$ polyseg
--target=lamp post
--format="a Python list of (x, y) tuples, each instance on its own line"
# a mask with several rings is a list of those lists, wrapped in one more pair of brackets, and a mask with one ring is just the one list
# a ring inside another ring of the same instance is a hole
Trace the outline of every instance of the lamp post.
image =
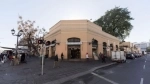
[(24, 30), (19, 30), (17, 34), (15, 34), (15, 30), (13, 29), (12, 28), (11, 32), (13, 36), (17, 36), (17, 40), (16, 49), (16, 58), (17, 56), (18, 52), (17, 54), (18, 46), (18, 38), (22, 35), (23, 31)]

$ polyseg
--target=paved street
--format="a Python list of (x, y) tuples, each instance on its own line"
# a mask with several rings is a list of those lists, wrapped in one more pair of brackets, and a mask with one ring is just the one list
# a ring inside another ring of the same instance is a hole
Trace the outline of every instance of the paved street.
[(71, 61), (66, 61), (60, 62), (60, 67), (58, 68), (53, 68), (53, 60), (47, 59), (45, 60), (44, 71), (45, 74), (43, 76), (39, 75), (41, 72), (41, 70), (40, 59), (36, 57), (32, 57), (27, 59), (27, 64), (22, 64), (15, 66), (10, 66), (8, 62), (1, 65), (0, 66), (0, 84), (43, 84), (48, 82), (53, 81), (64, 78), (78, 74), (89, 70), (95, 67), (101, 66), (104, 65), (112, 63), (109, 61), (106, 62), (108, 63), (102, 63), (99, 61), (91, 61), (87, 62)]
[(150, 79), (149, 81), (150, 75), (150, 55), (145, 56), (140, 58), (138, 58), (134, 60), (127, 60), (127, 63), (113, 65), (108, 67), (103, 68), (95, 70), (94, 72), (87, 74), (77, 78), (63, 83), (64, 84), (150, 84)]

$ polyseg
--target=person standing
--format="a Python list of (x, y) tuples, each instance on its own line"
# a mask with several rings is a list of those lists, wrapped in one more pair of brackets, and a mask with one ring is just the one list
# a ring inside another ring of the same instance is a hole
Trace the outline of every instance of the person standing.
[(101, 54), (101, 58), (103, 64), (104, 62), (104, 54)]
[(103, 58), (103, 62), (106, 63), (106, 54), (104, 54)]
[(14, 66), (15, 60), (15, 54), (14, 52), (10, 58), (10, 65)]
[(61, 59), (63, 62), (64, 57), (63, 53), (61, 53)]
[(87, 52), (86, 55), (86, 61), (89, 61), (89, 57)]
[(56, 54), (54, 58), (54, 64), (53, 68), (60, 66), (58, 64), (58, 55)]

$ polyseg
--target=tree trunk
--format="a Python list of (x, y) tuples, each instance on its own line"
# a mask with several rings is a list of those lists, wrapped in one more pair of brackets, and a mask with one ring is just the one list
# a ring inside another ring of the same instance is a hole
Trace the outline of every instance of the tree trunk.
[(34, 54), (39, 56), (39, 54), (37, 46), (34, 45), (34, 43), (32, 43), (32, 39), (31, 38), (29, 39), (31, 48), (32, 48), (35, 53)]

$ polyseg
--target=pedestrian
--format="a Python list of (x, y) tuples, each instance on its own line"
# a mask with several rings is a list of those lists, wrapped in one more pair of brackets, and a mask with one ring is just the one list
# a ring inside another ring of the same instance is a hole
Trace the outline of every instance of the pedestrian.
[(0, 56), (0, 61), (3, 62), (3, 60), (4, 54), (2, 52)]
[(10, 55), (10, 65), (14, 65), (15, 54), (13, 53), (11, 57)]
[(99, 57), (98, 55), (99, 60), (100, 60), (102, 53), (100, 51)]
[(89, 61), (89, 57), (87, 52), (86, 55), (86, 61)]
[(63, 62), (64, 57), (63, 53), (61, 53), (61, 59)]
[(54, 58), (54, 64), (53, 68), (54, 68), (59, 66), (58, 61), (58, 55), (56, 54)]
[(103, 61), (105, 64), (106, 62), (106, 54), (104, 54)]
[(104, 54), (101, 54), (101, 58), (103, 64), (104, 62)]
[(7, 60), (7, 56), (5, 55), (4, 54), (3, 58), (4, 64)]

